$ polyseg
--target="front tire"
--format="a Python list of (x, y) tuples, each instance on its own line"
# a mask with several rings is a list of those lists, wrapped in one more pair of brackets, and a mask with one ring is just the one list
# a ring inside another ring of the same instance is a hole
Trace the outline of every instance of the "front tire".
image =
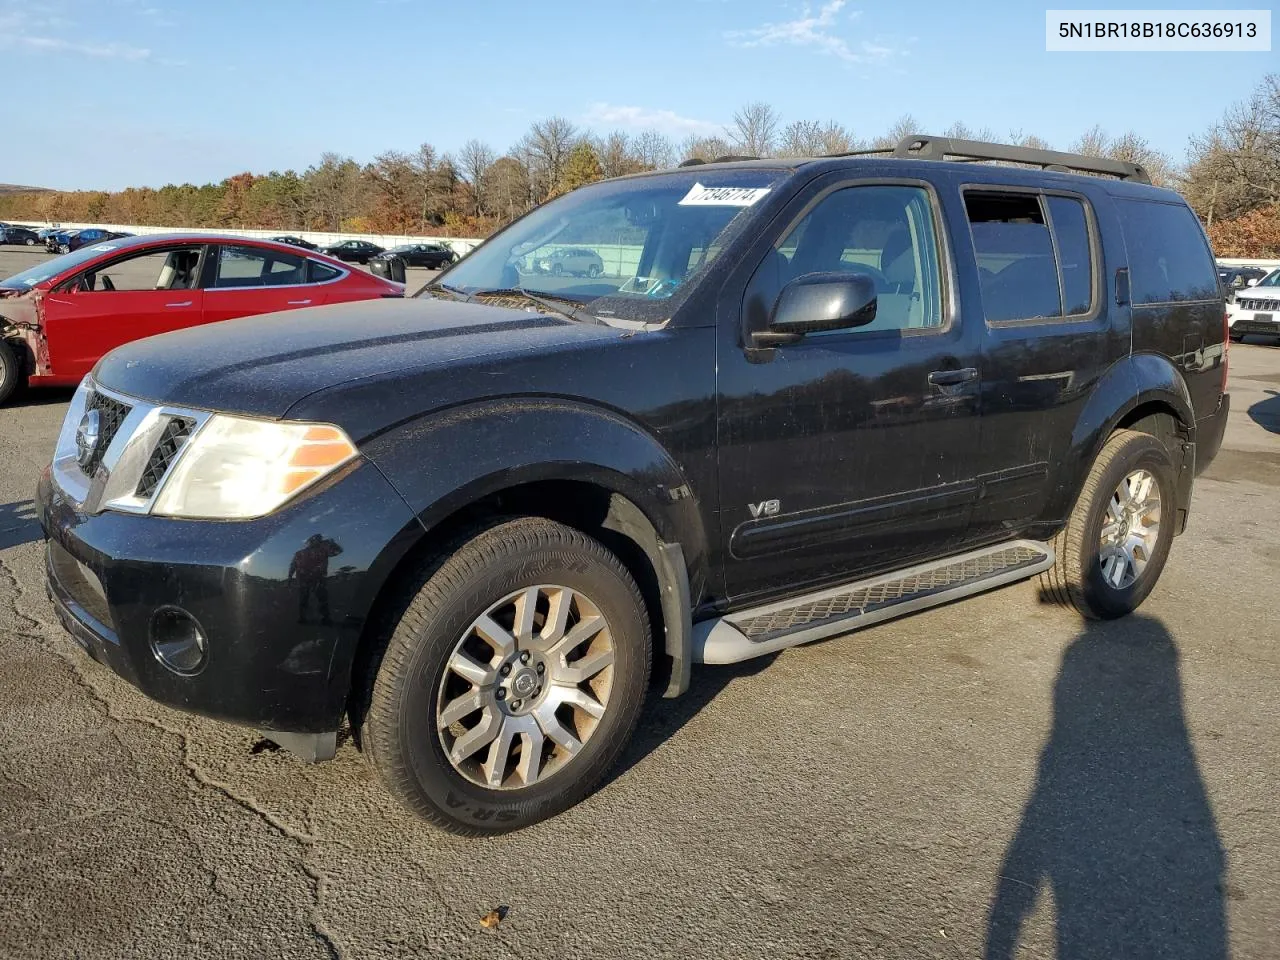
[(1109, 438), (1095, 461), (1064, 529), (1051, 541), (1056, 554), (1055, 565), (1039, 576), (1044, 597), (1054, 602), (1073, 607), (1088, 619), (1115, 619), (1134, 611), (1152, 590), (1165, 564), (1170, 549), (1177, 510), (1175, 475), (1172, 463), (1163, 442), (1152, 434), (1120, 429)]
[(5, 404), (24, 381), (22, 365), (19, 354), (11, 342), (0, 338), (0, 405)]
[(540, 518), (520, 518), (495, 525), (422, 568), (414, 578), (374, 680), (361, 738), (379, 775), (392, 794), (425, 819), (458, 834), (478, 835), (519, 829), (563, 811), (586, 797), (617, 759), (631, 737), (642, 706), (650, 672), (651, 636), (645, 606), (634, 580), (618, 558), (597, 541), (572, 528)]

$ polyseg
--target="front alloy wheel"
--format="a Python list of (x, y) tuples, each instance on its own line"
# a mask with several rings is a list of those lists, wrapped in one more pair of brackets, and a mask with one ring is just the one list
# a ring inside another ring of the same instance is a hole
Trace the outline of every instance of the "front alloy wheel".
[(628, 569), (602, 543), (578, 530), (542, 518), (526, 517), (504, 521), (447, 545), (435, 557), (425, 560), (388, 611), (394, 623), (379, 662), (368, 664), (371, 677), (366, 703), (352, 706), (364, 749), (389, 790), (422, 817), (451, 831), (471, 835), (515, 830), (559, 813), (584, 798), (621, 754), (637, 721), (648, 684), (652, 643), (646, 606)]
[(613, 677), (614, 648), (608, 622), (587, 596), (560, 585), (540, 585), (516, 591), (494, 604), (472, 624), (451, 655), (439, 688), (436, 719), (441, 742), (454, 769), (474, 783), (493, 789), (528, 787), (561, 771), (591, 738), (607, 708)]

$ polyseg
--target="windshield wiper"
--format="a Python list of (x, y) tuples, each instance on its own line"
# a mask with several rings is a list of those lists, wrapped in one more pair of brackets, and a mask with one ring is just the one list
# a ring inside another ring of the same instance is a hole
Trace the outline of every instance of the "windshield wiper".
[[(605, 325), (604, 321), (585, 311), (577, 300), (553, 294), (535, 293), (522, 287), (481, 290), (469, 295), (468, 299), (491, 297), (521, 297), (548, 311), (578, 322), (586, 322)], [(558, 301), (567, 305), (567, 309), (552, 302)]]
[(433, 282), (427, 284), (419, 290), (415, 297), (424, 292), (431, 292), (442, 291), (464, 302), (469, 302), (471, 299), (471, 295), (462, 290), (443, 283)]

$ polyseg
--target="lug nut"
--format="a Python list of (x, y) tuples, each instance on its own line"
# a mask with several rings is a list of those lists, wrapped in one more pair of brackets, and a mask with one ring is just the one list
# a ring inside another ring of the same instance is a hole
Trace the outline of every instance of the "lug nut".
[(537, 672), (540, 674), (544, 673), (545, 669), (545, 665), (543, 663), (539, 662), (536, 667)]
[(501, 668), (500, 672), (502, 676), (507, 676), (511, 673), (511, 668), (510, 664), (504, 664)]
[(521, 662), (526, 664), (530, 661), (530, 656), (528, 652), (521, 652), (520, 658)]
[(500, 687), (495, 692), (496, 699), (500, 700), (504, 699), (506, 695), (506, 690)]
[(512, 710), (519, 710), (522, 705), (522, 701), (518, 699), (511, 702), (510, 706)]

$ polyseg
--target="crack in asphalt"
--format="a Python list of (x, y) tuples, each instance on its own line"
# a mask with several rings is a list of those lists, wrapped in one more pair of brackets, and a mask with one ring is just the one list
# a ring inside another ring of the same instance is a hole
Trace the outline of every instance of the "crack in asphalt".
[[(209, 775), (192, 757), (190, 739), (186, 731), (173, 727), (150, 715), (122, 713), (98, 687), (75, 659), (65, 656), (41, 633), (54, 625), (24, 613), (17, 603), (26, 593), (17, 577), (4, 558), (0, 556), (0, 575), (12, 588), (12, 593), (6, 597), (6, 607), (18, 622), (28, 627), (31, 632), (11, 631), (17, 635), (29, 638), (68, 667), (72, 678), (103, 711), (107, 718), (118, 725), (130, 722), (151, 727), (178, 739), (183, 766), (192, 782), (220, 794), (235, 805), (252, 814), (279, 835), (300, 845), (304, 852), (298, 863), (312, 886), (312, 905), (309, 921), (311, 932), (332, 960), (346, 960), (346, 953), (324, 919), (323, 908), (328, 879), (323, 871), (309, 863), (306, 856), (319, 840), (313, 832), (297, 829), (278, 817), (252, 796), (235, 790), (232, 785)], [(201, 857), (201, 865), (209, 875), (211, 889), (225, 898), (225, 894), (218, 890), (218, 874)], [(188, 839), (203, 853), (201, 846), (187, 830)], [(135, 763), (136, 759), (129, 747), (123, 747)], [(124, 745), (117, 732), (112, 734)]]

